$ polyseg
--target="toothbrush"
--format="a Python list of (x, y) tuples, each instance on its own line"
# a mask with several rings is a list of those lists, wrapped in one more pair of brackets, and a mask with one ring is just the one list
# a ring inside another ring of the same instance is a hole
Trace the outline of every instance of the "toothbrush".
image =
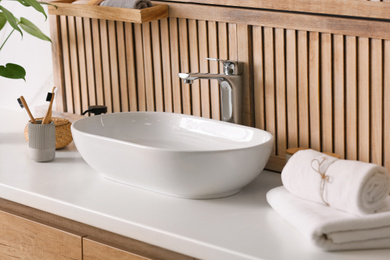
[[(52, 92), (48, 92), (47, 95), (46, 100), (47, 102), (51, 102), (52, 97), (56, 88), (57, 87), (53, 87)], [(50, 117), (52, 117), (52, 110), (50, 110), (49, 115), (50, 113)]]
[(37, 124), (37, 123), (30, 110), (23, 96), (19, 96), (21, 97), (17, 99), (18, 102), (21, 107), (21, 108), (25, 108), (29, 116), (32, 123)]
[(50, 103), (46, 114), (42, 122), (42, 124), (47, 124), (51, 122), (52, 112), (52, 106), (54, 99), (54, 91), (56, 87), (53, 87), (51, 94), (50, 91), (47, 95), (46, 101), (50, 101)]

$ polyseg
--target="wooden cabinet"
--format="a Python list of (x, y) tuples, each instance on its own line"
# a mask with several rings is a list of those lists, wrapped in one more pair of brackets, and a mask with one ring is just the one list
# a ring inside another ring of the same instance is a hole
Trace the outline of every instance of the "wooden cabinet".
[(5, 260), (18, 258), (36, 260), (76, 260), (80, 259), (91, 260), (135, 260), (158, 259), (183, 260), (192, 260), (195, 258), (190, 257), (162, 248), (100, 229), (68, 219), (9, 201), (0, 198), (0, 259)]
[(44, 260), (47, 259), (53, 259), (60, 260), (64, 259), (68, 260), (72, 259), (82, 259), (82, 237), (77, 235), (36, 222), (6, 212), (0, 211), (0, 259), (15, 259), (15, 258)]

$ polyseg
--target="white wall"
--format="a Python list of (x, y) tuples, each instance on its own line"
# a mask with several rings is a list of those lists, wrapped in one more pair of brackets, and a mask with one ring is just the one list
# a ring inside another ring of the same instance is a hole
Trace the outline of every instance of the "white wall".
[[(17, 102), (17, 98), (23, 94), (32, 112), (36, 106), (46, 105), (46, 96), (51, 90), (54, 85), (53, 80), (53, 75), (51, 51), (51, 43), (34, 37), (24, 32), (22, 40), (20, 33), (14, 32), (0, 53), (0, 64), (4, 65), (7, 63), (15, 63), (24, 67), (27, 73), (25, 82), (21, 79), (17, 80), (13, 80), (0, 77), (0, 108), (6, 108), (12, 110), (21, 110)], [(14, 1), (3, 1), (0, 3), (9, 10), (12, 11), (17, 18), (24, 17), (31, 21), (41, 29), (46, 35), (50, 36), (49, 23), (47, 18), (46, 22), (43, 15), (31, 7), (27, 8)], [(0, 32), (0, 45), (8, 35), (11, 30), (8, 23)], [(45, 7), (46, 13), (48, 9)], [(37, 117), (41, 116), (33, 114)]]

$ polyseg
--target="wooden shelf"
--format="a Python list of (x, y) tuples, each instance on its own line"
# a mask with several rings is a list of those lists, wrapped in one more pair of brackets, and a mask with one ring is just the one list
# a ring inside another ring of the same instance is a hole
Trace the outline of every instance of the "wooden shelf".
[(101, 19), (127, 22), (136, 23), (142, 23), (160, 19), (168, 17), (168, 5), (162, 4), (156, 4), (152, 7), (147, 8), (143, 9), (134, 9), (111, 7), (101, 6), (97, 5), (81, 4), (72, 4), (73, 1), (63, 1), (57, 1), (51, 2), (54, 6), (48, 6), (49, 14), (54, 15), (76, 16), (81, 17)]

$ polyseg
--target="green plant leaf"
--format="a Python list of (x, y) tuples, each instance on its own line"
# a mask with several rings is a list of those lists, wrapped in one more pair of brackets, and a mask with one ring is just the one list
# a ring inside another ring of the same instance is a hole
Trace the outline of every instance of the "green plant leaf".
[(12, 13), (2, 6), (0, 6), (0, 10), (1, 10), (3, 14), (6, 19), (15, 30), (19, 31), (22, 36), (23, 34), (21, 30), (18, 26), (18, 20)]
[(17, 0), (18, 2), (27, 7), (32, 6), (28, 4), (24, 1), (24, 0)]
[(30, 21), (28, 19), (21, 17), (20, 20), (19, 24), (22, 29), (26, 32), (40, 39), (45, 40), (51, 42), (50, 38), (43, 33), (39, 28)]
[(36, 10), (41, 13), (45, 16), (45, 19), (47, 19), (47, 16), (44, 9), (40, 3), (35, 0), (21, 0), (23, 1), (27, 4), (31, 6)]
[(3, 12), (0, 12), (0, 30), (3, 28), (7, 21), (5, 17)]
[(1, 12), (0, 15), (0, 30), (3, 29), (4, 25), (7, 23), (7, 19), (5, 19), (4, 13)]
[(4, 66), (0, 65), (0, 76), (1, 76), (12, 79), (21, 79), (25, 80), (26, 72), (24, 68), (19, 65), (11, 63), (8, 63)]

